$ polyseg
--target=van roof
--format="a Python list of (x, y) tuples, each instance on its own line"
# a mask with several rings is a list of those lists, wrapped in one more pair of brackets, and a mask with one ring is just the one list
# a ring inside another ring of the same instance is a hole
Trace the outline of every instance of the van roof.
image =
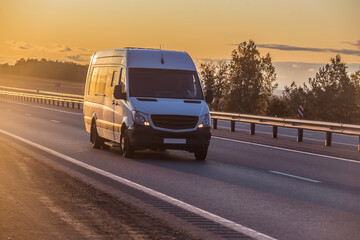
[(155, 49), (133, 48), (126, 48), (122, 49), (115, 49), (99, 51), (94, 54), (94, 60), (98, 58), (115, 57), (125, 57), (127, 67), (132, 68), (147, 68), (168, 69), (185, 70), (189, 70), (196, 71), (196, 68), (190, 56), (186, 52), (180, 51), (175, 51)]

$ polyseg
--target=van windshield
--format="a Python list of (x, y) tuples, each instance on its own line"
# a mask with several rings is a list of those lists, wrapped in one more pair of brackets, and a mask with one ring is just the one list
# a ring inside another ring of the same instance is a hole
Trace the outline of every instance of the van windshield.
[(157, 69), (129, 68), (129, 91), (130, 97), (142, 97), (165, 98), (192, 99), (203, 99), (203, 96), (198, 77), (197, 73), (194, 71), (179, 70)]

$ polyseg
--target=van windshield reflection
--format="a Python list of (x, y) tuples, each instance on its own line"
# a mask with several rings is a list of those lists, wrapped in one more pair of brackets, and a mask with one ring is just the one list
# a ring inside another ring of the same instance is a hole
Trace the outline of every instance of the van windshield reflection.
[(197, 73), (194, 71), (179, 70), (157, 69), (131, 68), (129, 70), (129, 91), (130, 97), (142, 97), (165, 98), (190, 99), (203, 99), (203, 96), (198, 77)]

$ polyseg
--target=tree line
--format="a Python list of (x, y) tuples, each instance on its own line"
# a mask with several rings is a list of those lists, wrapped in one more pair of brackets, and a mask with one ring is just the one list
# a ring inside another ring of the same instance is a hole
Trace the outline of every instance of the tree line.
[(276, 77), (276, 73), (269, 54), (262, 56), (257, 48), (254, 42), (250, 40), (249, 42), (244, 42), (238, 45), (232, 52), (230, 62), (220, 61), (200, 64), (199, 73), (205, 89), (213, 89), (214, 93), (214, 101), (210, 106), (211, 110), (249, 114), (296, 118), (298, 105), (302, 105), (305, 109), (304, 114), (304, 119), (346, 123), (355, 123), (360, 124), (360, 69), (349, 76), (346, 64), (342, 62), (339, 55), (331, 59), (329, 63), (319, 69), (314, 78), (309, 78), (308, 83), (299, 86), (294, 82), (289, 86), (285, 86), (282, 96), (277, 96), (272, 93), (277, 88)]
[(26, 59), (22, 58), (13, 65), (5, 64), (0, 64), (0, 74), (6, 74), (27, 76), (34, 77), (46, 78), (63, 80), (76, 81), (85, 81), (87, 73), (88, 65), (82, 65), (72, 62), (66, 62), (56, 61), (44, 59), (39, 60), (37, 59)]

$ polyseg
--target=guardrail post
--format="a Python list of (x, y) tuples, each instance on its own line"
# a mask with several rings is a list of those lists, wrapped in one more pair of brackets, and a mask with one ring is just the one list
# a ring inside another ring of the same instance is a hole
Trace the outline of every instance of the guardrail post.
[(277, 138), (278, 128), (277, 126), (273, 126), (272, 129), (272, 136), (273, 138)]
[(72, 108), (74, 108), (75, 103), (73, 101), (72, 104)]
[(255, 135), (255, 123), (250, 123), (250, 135)]
[(359, 135), (358, 147), (358, 151), (360, 151), (360, 137)]
[(231, 121), (231, 125), (230, 130), (231, 132), (235, 132), (235, 121)]
[(332, 140), (332, 132), (326, 132), (326, 137), (325, 146), (331, 146)]
[(217, 129), (217, 119), (213, 119), (213, 129)]
[(67, 102), (67, 108), (69, 108), (69, 102)]
[(298, 129), (297, 142), (303, 142), (303, 129)]

